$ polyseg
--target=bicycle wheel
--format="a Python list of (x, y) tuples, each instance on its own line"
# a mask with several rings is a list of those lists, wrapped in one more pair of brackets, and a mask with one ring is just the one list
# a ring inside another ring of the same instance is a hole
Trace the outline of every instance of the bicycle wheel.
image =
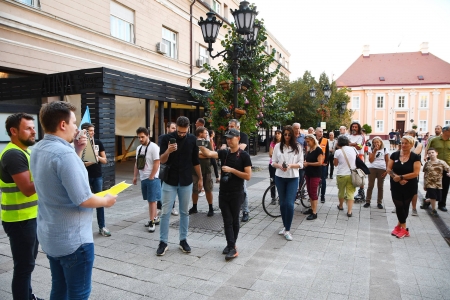
[(303, 181), (297, 193), (297, 199), (299, 199), (303, 207), (308, 208), (312, 207), (309, 199), (309, 196), (307, 192), (306, 184), (306, 180), (303, 180)]
[[(265, 212), (270, 216), (275, 218), (281, 216), (279, 201), (279, 197), (275, 184), (271, 184), (266, 190), (264, 193), (262, 201), (262, 205)], [(275, 196), (273, 199), (271, 196), (270, 190), (273, 188), (275, 189)]]

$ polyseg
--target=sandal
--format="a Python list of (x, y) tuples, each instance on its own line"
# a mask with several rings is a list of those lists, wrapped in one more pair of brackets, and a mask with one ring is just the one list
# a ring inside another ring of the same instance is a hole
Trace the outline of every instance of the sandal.
[(338, 210), (343, 210), (343, 208), (341, 208), (338, 204), (337, 206)]

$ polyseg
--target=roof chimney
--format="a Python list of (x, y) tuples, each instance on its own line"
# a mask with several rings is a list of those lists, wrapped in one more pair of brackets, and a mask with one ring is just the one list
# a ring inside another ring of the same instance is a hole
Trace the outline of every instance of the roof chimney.
[(370, 46), (368, 45), (364, 45), (363, 48), (363, 57), (369, 57), (370, 55)]
[(420, 52), (421, 50), (422, 55), (428, 55), (429, 53), (428, 46), (428, 42), (425, 42), (421, 43), (420, 48)]

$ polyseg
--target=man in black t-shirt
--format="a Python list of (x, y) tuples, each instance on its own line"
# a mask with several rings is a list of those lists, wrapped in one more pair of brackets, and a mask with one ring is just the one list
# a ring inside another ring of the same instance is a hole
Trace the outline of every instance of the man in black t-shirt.
[(199, 149), (196, 143), (196, 137), (188, 133), (190, 123), (188, 117), (180, 116), (176, 122), (176, 131), (172, 133), (162, 136), (160, 143), (160, 162), (170, 166), (168, 173), (168, 178), (162, 183), (162, 212), (160, 224), (160, 242), (156, 254), (160, 256), (164, 255), (168, 248), (168, 239), (170, 215), (175, 198), (178, 194), (179, 203), (180, 223), (180, 242), (179, 247), (185, 253), (190, 253), (191, 249), (187, 242), (188, 229), (189, 225), (189, 214), (188, 210), (193, 187), (193, 182), (192, 173), (194, 169), (198, 179), (197, 190), (201, 190), (203, 186), (203, 176), (200, 168), (199, 155)]
[(219, 190), (219, 205), (222, 214), (227, 244), (222, 253), (226, 255), (225, 258), (228, 261), (238, 256), (236, 245), (236, 241), (238, 236), (240, 226), (239, 223), (239, 215), (240, 207), (245, 198), (244, 185), (244, 180), (250, 180), (251, 176), (251, 160), (249, 154), (240, 148), (240, 132), (236, 129), (232, 127), (225, 135), (227, 142), (229, 148), (223, 149), (216, 152), (210, 150), (204, 147), (199, 147), (204, 156), (221, 160), (222, 173)]
[[(248, 153), (248, 143), (249, 145), (248, 135), (240, 130), (240, 123), (239, 121), (235, 119), (231, 119), (229, 122), (228, 127), (229, 130), (234, 129), (238, 130), (240, 139), (239, 140), (239, 148), (244, 151)], [(241, 221), (246, 223), (249, 219), (248, 197), (246, 181), (244, 179), (244, 189), (245, 197), (244, 201), (242, 205), (242, 209), (243, 213)], [(225, 135), (222, 140), (222, 145), (221, 149), (226, 149), (227, 147), (227, 143)]]
[[(94, 141), (94, 149), (99, 163), (88, 162), (84, 162), (85, 165), (88, 172), (90, 186), (93, 193), (101, 192), (103, 188), (102, 168), (101, 164), (106, 164), (107, 160), (104, 146), (100, 140), (94, 139), (95, 129), (94, 125), (90, 123), (84, 123), (81, 127), (87, 131), (89, 135), (91, 142)], [(106, 237), (112, 236), (111, 235), (110, 231), (106, 228), (105, 224), (104, 207), (99, 207), (101, 208), (96, 208), (97, 220), (99, 228), (99, 234)]]

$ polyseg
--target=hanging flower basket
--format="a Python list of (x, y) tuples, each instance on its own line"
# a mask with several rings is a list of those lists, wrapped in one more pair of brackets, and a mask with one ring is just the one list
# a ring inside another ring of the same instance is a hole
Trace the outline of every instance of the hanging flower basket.
[(245, 110), (240, 108), (236, 108), (235, 110), (236, 116), (237, 117), (239, 118), (246, 114), (246, 111)]
[(226, 81), (222, 81), (218, 84), (222, 87), (223, 90), (229, 90), (231, 86), (232, 83), (231, 80), (224, 80)]

